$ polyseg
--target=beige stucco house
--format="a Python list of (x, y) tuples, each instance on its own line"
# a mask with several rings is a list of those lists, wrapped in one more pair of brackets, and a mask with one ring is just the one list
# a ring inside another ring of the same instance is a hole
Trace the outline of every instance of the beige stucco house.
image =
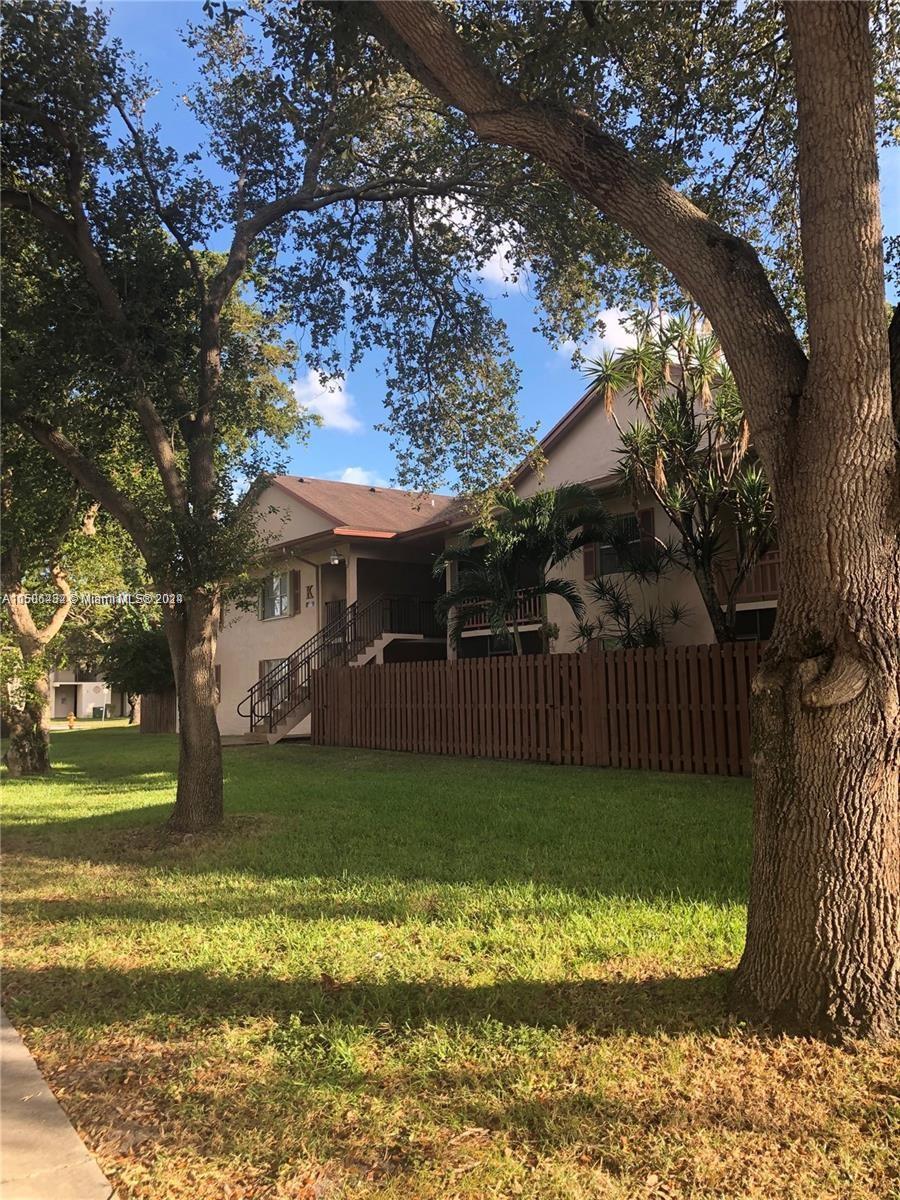
[[(253, 734), (271, 741), (309, 731), (309, 707), (302, 700), (311, 670), (331, 662), (370, 663), (491, 654), (498, 649), (478, 613), (472, 615), (457, 653), (433, 618), (433, 603), (445, 584), (433, 574), (434, 559), (467, 523), (464, 509), (449, 495), (417, 497), (402, 491), (285, 475), (277, 478), (258, 500), (259, 521), (271, 540), (268, 561), (261, 570), (257, 611), (228, 610), (218, 640), (217, 661), (220, 694), (219, 723), (224, 734)], [(665, 539), (672, 531), (665, 512), (649, 499), (635, 511), (631, 498), (617, 492), (615, 473), (619, 435), (599, 400), (587, 394), (552, 428), (541, 443), (545, 463), (540, 475), (526, 464), (513, 475), (513, 485), (523, 496), (573, 480), (591, 483), (627, 528)], [(686, 620), (672, 628), (667, 639), (673, 643), (708, 643), (715, 639), (692, 575), (674, 570), (649, 595), (635, 590), (635, 602), (665, 605), (675, 599), (686, 611)], [(777, 553), (765, 558), (743, 586), (739, 607), (741, 627), (747, 637), (768, 636), (774, 612), (777, 581)], [(551, 596), (545, 604), (525, 599), (519, 617), (525, 651), (541, 649), (540, 628), (545, 620), (560, 630), (550, 648), (560, 653), (578, 648), (573, 614), (562, 599)], [(614, 566), (602, 546), (591, 546), (554, 572), (573, 579), (586, 597), (591, 576)], [(623, 401), (620, 420), (628, 420)]]
[(105, 719), (127, 715), (129, 708), (127, 698), (124, 694), (112, 688), (97, 674), (70, 669), (60, 669), (50, 673), (51, 701), (51, 715), (53, 719), (65, 719), (71, 711), (77, 718)]
[[(380, 596), (396, 601), (387, 624), (404, 625), (405, 629), (373, 631), (371, 650), (364, 660), (395, 661), (446, 655), (446, 637), (433, 618), (433, 604), (443, 585), (432, 576), (433, 561), (444, 547), (448, 529), (458, 522), (458, 504), (448, 495), (417, 497), (398, 490), (283, 475), (261, 494), (257, 505), (262, 529), (271, 539), (267, 565), (262, 571), (257, 610), (251, 613), (234, 607), (226, 611), (218, 640), (216, 661), (220, 695), (219, 722), (222, 733), (245, 733), (250, 725), (250, 703), (257, 709), (266, 701), (244, 703), (252, 686), (317, 635), (323, 648), (316, 665), (325, 665), (327, 647), (347, 644), (346, 614), (369, 612), (376, 625), (380, 614), (370, 611)], [(302, 733), (308, 728), (308, 713), (303, 713), (291, 732)], [(238, 715), (239, 704), (247, 715)]]

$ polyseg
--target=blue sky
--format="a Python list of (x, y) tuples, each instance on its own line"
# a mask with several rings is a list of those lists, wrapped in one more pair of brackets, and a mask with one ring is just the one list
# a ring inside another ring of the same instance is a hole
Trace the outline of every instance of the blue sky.
[[(363, 363), (338, 390), (326, 391), (300, 363), (295, 387), (298, 397), (323, 415), (325, 425), (313, 431), (307, 444), (294, 450), (289, 468), (292, 473), (382, 485), (392, 480), (394, 466), (387, 435), (372, 428), (382, 419), (382, 385), (372, 363)], [(180, 99), (195, 74), (192, 54), (182, 43), (178, 30), (188, 21), (201, 19), (201, 0), (103, 0), (96, 5), (109, 12), (111, 32), (147, 66), (161, 88), (148, 111), (149, 119), (159, 122), (163, 139), (183, 153), (203, 145), (203, 132)], [(482, 285), (507, 325), (522, 375), (519, 402), (524, 425), (538, 423), (545, 432), (576, 401), (584, 386), (568, 355), (552, 348), (534, 331), (534, 308), (521, 286), (504, 287), (501, 262), (495, 260), (486, 272)], [(900, 234), (900, 150), (895, 148), (882, 156), (882, 204), (886, 231)], [(606, 345), (623, 345), (623, 334), (612, 311), (607, 327)]]

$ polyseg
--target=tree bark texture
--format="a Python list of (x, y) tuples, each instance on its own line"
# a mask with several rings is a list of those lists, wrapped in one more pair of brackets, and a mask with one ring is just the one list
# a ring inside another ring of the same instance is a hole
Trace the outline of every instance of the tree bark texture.
[(220, 825), (223, 818), (223, 778), (220, 737), (216, 714), (217, 701), (214, 670), (218, 597), (198, 588), (185, 599), (182, 609), (166, 613), (165, 623), (176, 684), (180, 756), (175, 807), (168, 821), (169, 829), (181, 833), (194, 833)]
[(21, 706), (7, 706), (5, 716), (8, 727), (8, 745), (5, 758), (10, 777), (15, 778), (47, 775), (51, 772), (49, 727), (50, 717), (50, 686), (46, 676), (42, 676), (33, 683), (33, 697)]
[(898, 550), (898, 478), (884, 322), (884, 289), (868, 11), (861, 3), (787, 5), (798, 98), (802, 241), (810, 339), (810, 366), (788, 445), (792, 468), (776, 480), (782, 579), (776, 633), (755, 686), (753, 706), (756, 771), (754, 845), (747, 944), (733, 992), (739, 1009), (773, 1018), (778, 1024), (835, 1038), (893, 1033), (897, 1030), (900, 846), (898, 815), (898, 645), (900, 641), (900, 554)]
[(900, 882), (898, 827), (898, 662), (900, 586), (897, 443), (891, 413), (868, 6), (860, 3), (788, 3), (786, 9), (796, 74), (802, 233), (810, 354), (806, 357), (752, 247), (717, 225), (581, 112), (525, 99), (490, 73), (458, 36), (439, 6), (419, 0), (378, 0), (355, 8), (360, 18), (426, 87), (462, 112), (481, 139), (516, 147), (547, 162), (577, 191), (652, 250), (709, 317), (738, 383), (755, 444), (774, 492), (783, 565), (777, 627), (754, 690), (755, 828), (747, 944), (733, 987), (736, 1006), (779, 1027), (832, 1038), (892, 1034), (897, 1028), (898, 889)]

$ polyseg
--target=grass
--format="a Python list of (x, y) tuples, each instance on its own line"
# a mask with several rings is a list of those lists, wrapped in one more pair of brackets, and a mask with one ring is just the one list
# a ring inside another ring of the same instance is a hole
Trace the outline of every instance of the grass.
[[(99, 731), (105, 729), (128, 727), (128, 716), (112, 718), (98, 719), (87, 717), (77, 718), (72, 732)], [(52, 732), (70, 732), (67, 720), (63, 717), (57, 717), (52, 719), (50, 727)]]
[(790, 1039), (770, 1039), (729, 1022), (723, 997), (743, 939), (750, 799), (746, 781), (431, 758), (284, 745), (226, 750), (228, 823), (219, 835), (163, 844), (157, 832), (173, 798), (174, 739), (109, 728), (92, 737), (56, 735), (53, 779), (5, 783), (6, 1008), (124, 1200), (342, 1200), (479, 1200), (483, 1198), (845, 1200), (896, 1195), (898, 1110), (890, 1049), (859, 1046), (849, 1052)]

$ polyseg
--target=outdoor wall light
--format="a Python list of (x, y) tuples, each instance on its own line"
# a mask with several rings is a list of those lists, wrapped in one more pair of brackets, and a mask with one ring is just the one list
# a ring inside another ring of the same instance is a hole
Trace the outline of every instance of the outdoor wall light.
[(337, 548), (336, 548), (331, 551), (330, 561), (329, 559), (331, 565), (336, 566), (340, 564), (342, 560)]

